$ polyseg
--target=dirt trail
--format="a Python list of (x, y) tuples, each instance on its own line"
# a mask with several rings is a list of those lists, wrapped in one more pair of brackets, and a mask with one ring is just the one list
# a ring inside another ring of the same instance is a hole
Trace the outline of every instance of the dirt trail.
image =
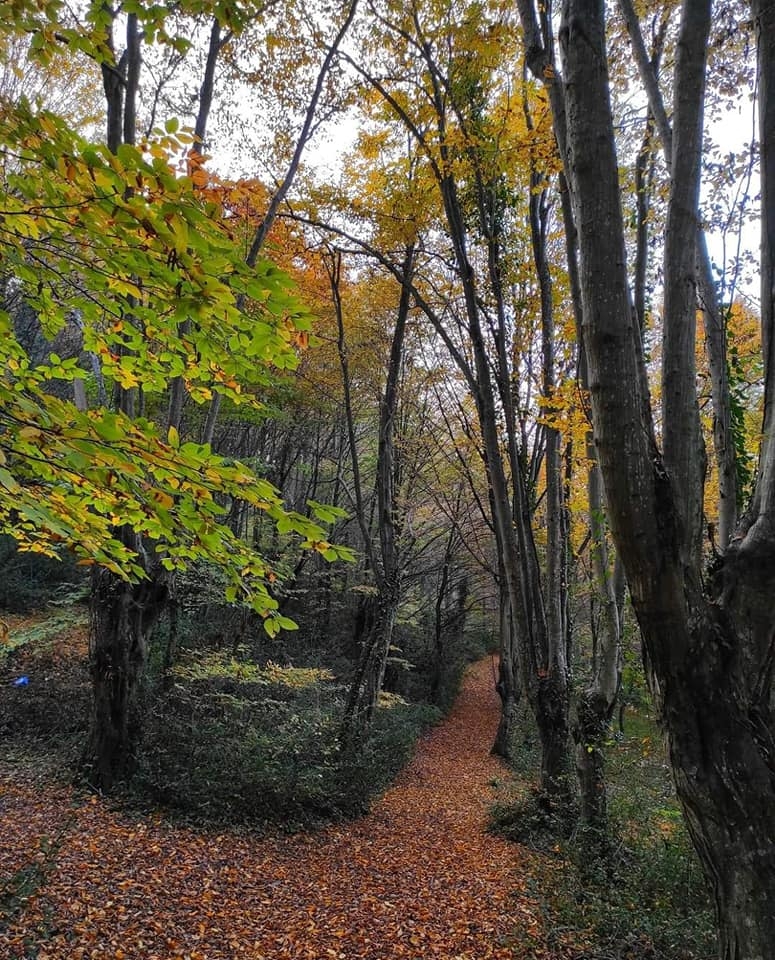
[[(505, 775), (502, 766), (488, 754), (499, 715), (489, 660), (470, 668), (459, 700), (448, 718), (424, 738), (413, 761), (366, 818), (314, 834), (265, 839), (231, 834), (214, 835), (176, 827), (158, 819), (132, 820), (97, 801), (77, 806), (52, 870), (40, 891), (7, 931), (0, 930), (0, 957), (36, 957), (40, 960), (243, 960), (425, 960), (512, 960), (512, 937), (521, 956), (544, 957), (537, 914), (520, 890), (520, 849), (485, 833), (486, 810), (494, 795), (492, 780)], [(35, 847), (52, 800), (66, 810), (64, 793), (31, 792), (0, 781), (0, 876)], [(26, 831), (15, 824), (27, 804)]]

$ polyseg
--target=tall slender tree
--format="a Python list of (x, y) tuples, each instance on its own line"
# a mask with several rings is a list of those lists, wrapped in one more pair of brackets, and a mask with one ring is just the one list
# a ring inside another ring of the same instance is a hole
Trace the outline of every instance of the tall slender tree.
[(671, 185), (666, 243), (663, 390), (664, 445), (660, 450), (653, 426), (638, 329), (628, 288), (623, 222), (608, 80), (604, 4), (598, 0), (565, 0), (560, 33), (567, 114), (567, 164), (579, 234), (585, 344), (588, 358), (595, 434), (615, 541), (623, 560), (643, 640), (650, 683), (667, 735), (677, 787), (694, 844), (713, 888), (718, 915), (720, 955), (724, 960), (766, 960), (775, 937), (775, 778), (772, 697), (775, 636), (769, 602), (775, 585), (775, 539), (773, 521), (775, 470), (772, 439), (772, 265), (769, 245), (772, 231), (771, 76), (775, 17), (765, 4), (754, 7), (759, 49), (762, 126), (763, 222), (763, 337), (765, 344), (765, 420), (760, 472), (754, 502), (721, 558), (710, 571), (703, 569), (700, 552), (703, 455), (700, 446), (694, 368), (697, 215), (705, 70), (710, 13), (710, 0), (685, 0), (675, 66)]

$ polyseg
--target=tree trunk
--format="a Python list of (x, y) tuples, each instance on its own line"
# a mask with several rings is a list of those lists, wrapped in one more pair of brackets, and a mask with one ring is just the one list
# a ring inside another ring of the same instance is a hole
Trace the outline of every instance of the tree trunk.
[[(760, 688), (751, 690), (750, 663), (746, 662), (745, 632), (736, 630), (736, 624), (757, 619), (771, 635), (771, 599), (775, 575), (775, 556), (761, 557), (755, 572), (751, 561), (731, 554), (726, 563), (723, 578), (726, 590), (743, 577), (749, 581), (730, 612), (708, 604), (692, 618), (697, 624), (685, 638), (690, 651), (668, 682), (659, 683), (664, 692), (663, 713), (676, 785), (692, 839), (714, 893), (721, 960), (766, 960), (771, 957), (775, 934), (775, 752), (769, 696), (772, 680), (772, 662), (759, 676)], [(641, 609), (639, 619), (647, 646), (664, 636), (666, 625), (662, 617)], [(759, 582), (755, 590), (750, 589), (753, 576)]]
[(411, 303), (411, 284), (416, 248), (410, 243), (405, 249), (402, 273), (403, 278), (380, 412), (376, 481), (380, 550), (378, 558), (372, 548), (370, 530), (363, 509), (355, 434), (339, 283), (342, 257), (335, 258), (330, 275), (337, 316), (340, 360), (342, 369), (346, 411), (356, 492), (358, 519), (367, 553), (371, 560), (377, 591), (375, 623), (364, 644), (359, 664), (351, 684), (342, 724), (341, 740), (346, 745), (351, 745), (370, 725), (381, 691), (401, 594), (402, 564), (399, 547), (402, 523), (398, 507), (398, 493), (396, 480), (399, 475), (396, 447), (400, 373), (403, 361), (405, 338)]
[[(90, 666), (92, 682), (92, 711), (89, 737), (82, 760), (85, 773), (92, 784), (101, 790), (110, 791), (114, 785), (130, 777), (140, 726), (138, 692), (146, 660), (147, 635), (158, 614), (155, 610), (157, 603), (163, 606), (166, 587), (152, 580), (134, 584), (127, 583), (105, 568), (94, 572), (91, 591)], [(137, 14), (129, 14), (126, 23), (126, 47), (116, 65), (106, 62), (101, 67), (106, 107), (106, 139), (109, 150), (115, 154), (122, 142), (135, 143), (136, 104), (141, 64), (141, 49)], [(129, 417), (134, 416), (134, 392), (115, 385), (114, 392), (116, 406)], [(140, 539), (127, 527), (116, 534), (130, 550), (142, 555)], [(106, 30), (106, 46), (114, 52), (114, 11), (110, 11), (110, 22)], [(132, 297), (120, 305), (131, 323)]]
[(115, 785), (128, 779), (131, 775), (141, 728), (141, 718), (138, 699), (147, 658), (147, 644), (149, 633), (165, 606), (167, 596), (165, 585), (155, 578), (135, 584), (126, 583), (107, 570), (97, 570), (93, 578), (91, 600), (90, 665), (93, 693), (92, 720), (90, 734), (83, 760), (83, 764), (89, 783), (101, 790), (109, 793)]
[(495, 755), (508, 759), (512, 758), (513, 729), (517, 716), (520, 687), (515, 649), (514, 627), (507, 591), (501, 590), (499, 594), (500, 616), (500, 645), (497, 683), (496, 688), (501, 701), (501, 711), (499, 724), (491, 751)]
[[(442, 705), (442, 695), (447, 669), (448, 634), (453, 631), (458, 639), (464, 630), (466, 611), (466, 603), (468, 587), (466, 577), (462, 579), (455, 590), (452, 581), (452, 572), (455, 553), (460, 549), (461, 544), (460, 531), (454, 523), (446, 540), (440, 578), (437, 586), (434, 613), (433, 670), (430, 686), (430, 701), (438, 705)], [(448, 600), (451, 593), (455, 598), (455, 606), (450, 617)], [(461, 495), (457, 494), (456, 513), (460, 506)]]
[(340, 731), (340, 741), (346, 749), (356, 747), (371, 724), (382, 687), (389, 650), (392, 642), (399, 597), (397, 589), (391, 589), (385, 584), (375, 604), (374, 618), (371, 627), (363, 641), (355, 674), (351, 681)]
[(576, 768), (579, 785), (581, 822), (603, 841), (607, 830), (607, 800), (605, 776), (605, 741), (610, 737), (610, 722), (619, 690), (621, 673), (621, 633), (613, 577), (608, 554), (603, 509), (602, 477), (590, 435), (588, 439), (588, 456), (591, 461), (588, 484), (594, 588), (601, 610), (598, 644), (593, 660), (591, 681), (585, 691), (577, 693), (575, 722), (573, 732), (576, 749)]
[[(439, 184), (464, 296), (467, 323), (473, 357), (473, 368), (466, 377), (473, 389), (481, 432), (497, 545), (502, 558), (503, 588), (507, 591), (516, 632), (515, 655), (522, 684), (539, 728), (542, 749), (541, 790), (548, 803), (563, 805), (569, 799), (570, 777), (567, 668), (564, 662), (565, 638), (549, 631), (524, 474), (516, 447), (511, 397), (512, 383), (505, 336), (505, 313), (502, 297), (497, 233), (487, 236), (491, 284), (498, 308), (496, 374), (497, 384), (493, 384), (492, 365), (481, 325), (475, 275), (467, 250), (467, 233), (456, 182), (451, 175), (444, 175)], [(511, 496), (502, 451), (496, 404), (496, 390), (505, 410), (512, 484)]]
[(679, 527), (679, 551), (684, 562), (698, 568), (702, 561), (703, 522), (702, 518), (706, 457), (697, 401), (695, 359), (697, 292), (697, 237), (700, 224), (698, 209), (700, 187), (706, 50), (711, 18), (710, 0), (688, 0), (684, 5), (676, 58), (674, 85), (673, 140), (669, 199), (665, 232), (664, 307), (662, 369), (662, 390), (664, 413), (662, 428), (664, 459), (675, 493), (674, 503)]
[[(603, 0), (565, 0), (561, 32), (567, 98), (568, 155), (580, 236), (586, 344), (590, 368), (595, 433), (615, 540), (625, 566), (633, 604), (641, 628), (648, 678), (666, 730), (678, 793), (694, 843), (716, 898), (721, 960), (763, 960), (771, 956), (775, 933), (775, 749), (771, 701), (775, 648), (771, 601), (775, 585), (775, 467), (771, 455), (771, 427), (765, 418), (765, 450), (754, 508), (721, 560), (711, 583), (707, 583), (696, 553), (697, 465), (688, 464), (681, 437), (694, 443), (696, 406), (687, 392), (693, 366), (694, 343), (684, 330), (673, 330), (662, 413), (672, 435), (663, 460), (656, 446), (626, 283), (626, 262), (606, 62)], [(690, 236), (686, 224), (677, 224), (679, 208), (693, 205), (695, 172), (683, 166), (689, 152), (699, 164), (697, 125), (701, 109), (702, 40), (709, 20), (709, 0), (686, 0), (679, 39), (675, 86), (680, 106), (675, 113), (674, 150), (672, 202), (675, 236)], [(666, 277), (666, 288), (673, 289), (665, 322), (669, 327), (693, 322), (684, 315), (695, 306), (684, 294), (694, 269), (693, 261), (678, 253), (666, 262), (666, 271), (681, 269), (682, 277)], [(761, 32), (774, 24), (771, 16), (758, 19)], [(766, 58), (770, 66), (773, 33), (769, 31)], [(696, 206), (685, 214), (696, 229)], [(773, 227), (764, 208), (762, 230)], [(765, 379), (765, 391), (773, 390), (771, 376)], [(762, 265), (770, 289), (773, 275)]]
[[(718, 512), (718, 540), (720, 549), (725, 549), (734, 531), (738, 515), (739, 501), (736, 454), (731, 422), (730, 391), (726, 344), (726, 329), (723, 306), (719, 300), (704, 232), (695, 210), (692, 216), (696, 224), (696, 268), (695, 297), (704, 317), (706, 348), (711, 379), (711, 396), (713, 408), (713, 437), (719, 489)], [(634, 57), (648, 98), (650, 111), (661, 139), (666, 165), (672, 174), (674, 158), (672, 126), (666, 112), (658, 81), (658, 68), (667, 20), (663, 19), (655, 38), (655, 53), (650, 59), (647, 54), (637, 14), (631, 0), (619, 0), (619, 5), (630, 35)], [(679, 259), (671, 264), (671, 274), (687, 273), (678, 266), (684, 252), (678, 240)], [(684, 161), (689, 153), (683, 146), (681, 152)], [(680, 92), (683, 97), (692, 94), (687, 88)], [(690, 220), (685, 233), (690, 232)]]

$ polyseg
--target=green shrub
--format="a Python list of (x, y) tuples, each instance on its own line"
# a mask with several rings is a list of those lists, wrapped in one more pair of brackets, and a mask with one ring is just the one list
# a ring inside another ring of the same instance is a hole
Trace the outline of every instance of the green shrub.
[(710, 960), (716, 956), (715, 927), (706, 884), (684, 829), (680, 824), (672, 836), (632, 841), (622, 846), (606, 861), (591, 859), (582, 844), (563, 847), (570, 860), (569, 868), (562, 873), (562, 882), (556, 885), (547, 902), (554, 927), (584, 932), (603, 956), (626, 957), (632, 960)]
[(422, 728), (439, 716), (433, 709), (401, 704), (378, 710), (370, 737), (356, 753), (343, 754), (337, 736), (343, 708), (344, 691), (325, 671), (254, 664), (222, 653), (181, 665), (172, 689), (150, 706), (133, 789), (135, 796), (147, 798), (198, 819), (249, 822), (253, 824), (280, 823), (290, 829), (364, 813), (371, 798), (385, 786), (406, 761)]

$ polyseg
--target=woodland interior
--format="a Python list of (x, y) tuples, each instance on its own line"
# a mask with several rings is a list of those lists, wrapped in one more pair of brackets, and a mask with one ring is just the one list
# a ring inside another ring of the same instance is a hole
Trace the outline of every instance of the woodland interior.
[(771, 960), (775, 935), (775, 333), (775, 7), (770, 0), (509, 0), (234, 0), (0, 1), (0, 817), (0, 954), (13, 959), (362, 960)]

